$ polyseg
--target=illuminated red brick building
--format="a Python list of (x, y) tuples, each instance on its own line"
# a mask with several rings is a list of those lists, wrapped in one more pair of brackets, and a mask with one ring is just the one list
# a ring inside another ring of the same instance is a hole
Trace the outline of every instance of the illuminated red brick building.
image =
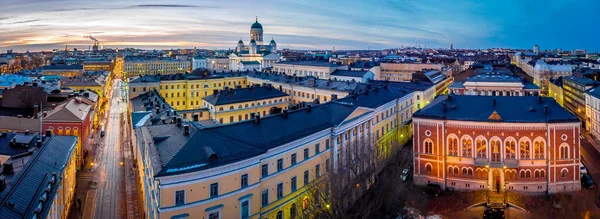
[(546, 192), (552, 193), (565, 191), (580, 190), (579, 156), (580, 134), (578, 118), (565, 110), (551, 98), (528, 96), (440, 96), (427, 106), (415, 113), (413, 117), (414, 143), (414, 182), (419, 185), (430, 183), (440, 184), (443, 188), (450, 187), (460, 190), (511, 190), (527, 192)]

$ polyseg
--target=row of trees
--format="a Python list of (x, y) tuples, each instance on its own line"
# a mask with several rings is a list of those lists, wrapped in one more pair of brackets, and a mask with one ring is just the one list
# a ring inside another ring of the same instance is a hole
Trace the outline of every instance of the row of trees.
[(295, 206), (298, 206), (298, 211), (299, 218), (353, 218), (357, 215), (372, 215), (369, 211), (377, 210), (372, 208), (356, 209), (351, 209), (364, 195), (378, 179), (378, 175), (392, 156), (399, 148), (399, 142), (395, 139), (384, 140), (374, 139), (369, 135), (361, 139), (352, 141), (347, 144), (344, 151), (340, 150), (339, 153), (337, 169), (333, 168), (334, 164), (329, 164), (327, 174), (312, 182), (307, 189), (306, 194), (303, 198), (297, 199)]

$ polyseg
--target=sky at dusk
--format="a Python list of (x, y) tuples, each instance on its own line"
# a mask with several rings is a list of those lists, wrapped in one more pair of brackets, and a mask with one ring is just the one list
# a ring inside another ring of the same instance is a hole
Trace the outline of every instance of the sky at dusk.
[(100, 40), (105, 47), (168, 48), (194, 48), (221, 49), (234, 48), (240, 38), (247, 44), (249, 40), (249, 30), (257, 15), (264, 29), (264, 38), (267, 42), (273, 37), (280, 48), (318, 49), (380, 49), (416, 45), (446, 49), (452, 42), (455, 48), (491, 48), (496, 47), (529, 48), (538, 43), (541, 49), (586, 49), (590, 51), (599, 50), (600, 0), (584, 0), (575, 2), (554, 0), (450, 1), (393, 0), (381, 1), (343, 0), (312, 0), (292, 1), (272, 0), (254, 1), (242, 0), (228, 1), (179, 0), (161, 1), (120, 0), (2, 0), (0, 11), (0, 52), (12, 48), (17, 51), (38, 51), (65, 47), (86, 49), (94, 42), (89, 39), (89, 34)]

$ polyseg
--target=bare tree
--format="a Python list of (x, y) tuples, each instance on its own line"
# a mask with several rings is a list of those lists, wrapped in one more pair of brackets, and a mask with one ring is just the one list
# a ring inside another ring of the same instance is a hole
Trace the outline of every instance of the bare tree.
[(359, 215), (371, 215), (372, 212), (377, 210), (382, 203), (380, 199), (375, 199), (369, 200), (369, 206), (359, 209), (351, 209), (359, 200), (364, 202), (364, 196), (375, 182), (378, 175), (386, 164), (391, 156), (397, 149), (398, 144), (396, 139), (377, 141), (371, 135), (367, 135), (362, 138), (354, 137), (347, 141), (345, 146), (340, 151), (338, 162), (337, 169), (333, 169), (334, 164), (330, 163), (327, 167), (327, 173), (312, 182), (307, 186), (305, 195), (296, 200), (296, 206), (299, 218), (355, 218)]

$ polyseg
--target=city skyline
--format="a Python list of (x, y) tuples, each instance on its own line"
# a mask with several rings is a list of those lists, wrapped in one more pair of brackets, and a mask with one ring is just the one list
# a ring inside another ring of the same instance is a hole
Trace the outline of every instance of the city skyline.
[[(594, 41), (594, 30), (580, 27), (592, 26), (600, 21), (597, 16), (592, 16), (594, 8), (600, 6), (599, 2), (585, 1), (576, 5), (557, 1), (546, 2), (536, 1), (520, 2), (516, 1), (483, 3), (468, 1), (455, 2), (433, 1), (426, 3), (401, 0), (395, 1), (384, 1), (376, 3), (330, 1), (326, 2), (311, 1), (297, 2), (267, 1), (256, 2), (236, 1), (213, 2), (209, 1), (145, 1), (141, 3), (133, 0), (113, 1), (74, 1), (64, 0), (42, 1), (20, 1), (10, 0), (1, 8), (0, 25), (0, 50), (31, 51), (58, 49), (66, 47), (86, 49), (93, 44), (90, 35), (98, 39), (105, 47), (163, 49), (175, 48), (234, 49), (236, 42), (240, 39), (248, 41), (248, 30), (257, 15), (265, 30), (265, 39), (275, 38), (281, 48), (306, 49), (379, 49), (418, 45), (430, 48), (448, 48), (451, 43), (457, 48), (530, 48), (537, 43), (541, 49), (585, 49), (596, 52), (600, 47)], [(578, 20), (564, 18), (567, 12), (580, 15)]]

